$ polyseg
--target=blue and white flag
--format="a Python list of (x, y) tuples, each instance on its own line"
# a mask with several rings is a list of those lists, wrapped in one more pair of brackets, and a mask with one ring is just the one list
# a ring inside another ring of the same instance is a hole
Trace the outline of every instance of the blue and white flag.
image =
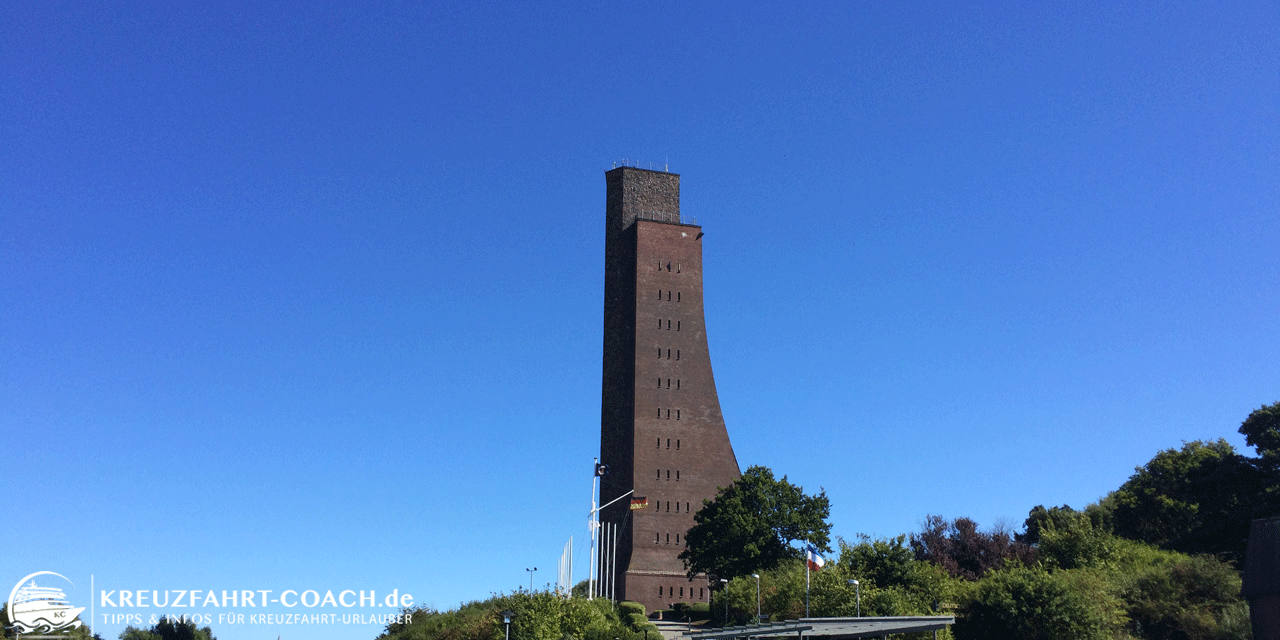
[(825, 563), (824, 559), (812, 545), (808, 545), (806, 552), (806, 559), (808, 567), (812, 570), (817, 570), (823, 567)]

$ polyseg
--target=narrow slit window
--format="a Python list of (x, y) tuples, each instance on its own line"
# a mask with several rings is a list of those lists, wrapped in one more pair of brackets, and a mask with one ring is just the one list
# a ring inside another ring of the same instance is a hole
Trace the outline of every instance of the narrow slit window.
[(661, 419), (662, 415), (662, 410), (663, 409), (659, 408), (657, 410), (657, 418)]
[[(680, 325), (679, 321), (677, 321), (676, 328), (677, 331), (681, 330), (680, 329)], [(668, 328), (670, 328), (669, 325), (669, 321), (668, 324)]]
[[(655, 532), (655, 544), (659, 544), (660, 542), (660, 534), (659, 532)], [(661, 594), (661, 586), (660, 588), (660, 596)]]
[(681, 380), (677, 379), (677, 385), (676, 387), (678, 391), (680, 388), (680, 381)]
[(680, 448), (680, 441), (678, 438), (676, 441), (676, 449), (679, 450)]
[(670, 301), (671, 299), (671, 293), (670, 289), (667, 293), (667, 300)]
[(657, 471), (657, 479), (661, 480), (662, 477), (662, 473), (660, 469), (658, 470)]
[[(676, 535), (676, 544), (680, 544), (680, 535), (678, 532)], [(683, 596), (683, 587), (681, 587), (681, 596)]]
[(667, 513), (668, 512), (670, 512), (670, 501), (666, 501), (665, 505)]
[(657, 384), (658, 388), (661, 388), (662, 384), (662, 378), (660, 377), (658, 378), (657, 379)]
[(661, 358), (662, 356), (662, 349), (660, 346), (657, 350), (658, 354), (658, 358)]
[(676, 292), (676, 301), (678, 302), (680, 301), (681, 293), (682, 292)]
[(659, 595), (660, 597), (663, 596), (663, 588), (661, 585), (659, 588)]
[(676, 360), (680, 360), (680, 351), (678, 348), (676, 351)]
[(689, 504), (690, 503), (686, 502), (686, 512), (690, 511), (689, 510)]
[(680, 477), (680, 472), (678, 469), (676, 475), (676, 480), (679, 481)]
[(669, 389), (671, 386), (671, 379), (668, 378), (666, 382), (666, 387)]
[(671, 446), (671, 441), (668, 437), (666, 444), (666, 446), (669, 450)]
[(670, 544), (670, 533), (666, 533), (666, 543), (669, 544)]
[(667, 321), (667, 330), (670, 330), (671, 328), (671, 321), (669, 318)]
[(666, 472), (666, 476), (667, 480), (670, 480), (670, 472), (669, 468)]
[(671, 417), (671, 414), (670, 409), (667, 409), (666, 412), (666, 419), (668, 419), (668, 421)]
[[(661, 437), (657, 438), (657, 448), (661, 448)], [(668, 447), (669, 449), (669, 445), (668, 443)]]
[(669, 349), (667, 349), (667, 359), (670, 359), (671, 357), (671, 350)]
[(679, 513), (680, 511), (680, 503), (678, 500), (676, 503), (676, 512)]
[[(680, 587), (680, 597), (684, 597), (684, 587)], [(679, 542), (679, 534), (677, 534), (677, 545)]]
[(662, 319), (658, 319), (658, 326), (660, 330), (662, 327)]
[(681, 419), (680, 414), (680, 409), (677, 409), (676, 417), (677, 421)]

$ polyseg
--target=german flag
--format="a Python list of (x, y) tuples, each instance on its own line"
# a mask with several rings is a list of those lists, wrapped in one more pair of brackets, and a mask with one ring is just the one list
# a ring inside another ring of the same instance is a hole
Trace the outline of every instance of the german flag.
[(630, 508), (632, 510), (636, 510), (646, 508), (648, 505), (648, 501), (647, 497), (640, 497), (638, 496), (631, 499)]

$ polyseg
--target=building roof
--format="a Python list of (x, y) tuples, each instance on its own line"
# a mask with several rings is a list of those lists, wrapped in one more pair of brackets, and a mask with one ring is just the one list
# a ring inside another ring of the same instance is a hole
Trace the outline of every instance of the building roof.
[(801, 637), (840, 640), (857, 638), (878, 637), (893, 634), (939, 630), (955, 622), (954, 616), (901, 616), (897, 617), (864, 617), (810, 618), (748, 626), (729, 627), (685, 632), (682, 637), (692, 640), (705, 640), (739, 638)]

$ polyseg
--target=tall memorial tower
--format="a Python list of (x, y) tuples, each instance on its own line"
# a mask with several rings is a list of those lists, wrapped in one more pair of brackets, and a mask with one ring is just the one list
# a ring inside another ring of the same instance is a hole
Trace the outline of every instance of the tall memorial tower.
[(614, 583), (614, 597), (643, 603), (649, 611), (666, 608), (676, 602), (708, 602), (710, 595), (705, 579), (689, 580), (678, 554), (685, 548), (685, 536), (703, 502), (741, 476), (723, 419), (712, 374), (703, 307), (701, 226), (683, 223), (679, 211), (679, 174), (623, 166), (607, 172), (601, 460), (610, 470), (601, 479), (600, 505), (634, 490), (633, 495), (602, 511), (601, 522), (617, 527), (616, 551), (601, 553), (602, 576)]

